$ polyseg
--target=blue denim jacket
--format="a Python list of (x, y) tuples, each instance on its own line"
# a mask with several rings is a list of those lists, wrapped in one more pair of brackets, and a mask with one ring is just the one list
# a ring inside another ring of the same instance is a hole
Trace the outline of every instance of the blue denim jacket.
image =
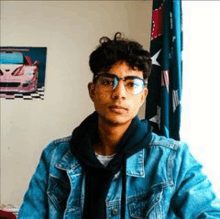
[[(148, 146), (127, 159), (126, 180), (126, 218), (170, 219), (177, 218), (191, 219), (200, 218), (220, 218), (220, 205), (211, 189), (211, 184), (206, 177), (201, 171), (201, 166), (191, 155), (185, 143), (176, 141), (162, 137), (153, 134), (153, 138)], [(70, 137), (53, 141), (46, 147), (42, 154), (36, 171), (32, 178), (18, 215), (18, 219), (58, 219), (62, 218), (67, 219), (78, 219), (82, 218), (83, 207), (85, 194), (85, 176), (82, 167), (76, 158), (71, 152), (69, 148)], [(121, 199), (122, 179), (120, 170), (114, 177), (106, 198), (106, 210), (108, 219), (120, 219)]]

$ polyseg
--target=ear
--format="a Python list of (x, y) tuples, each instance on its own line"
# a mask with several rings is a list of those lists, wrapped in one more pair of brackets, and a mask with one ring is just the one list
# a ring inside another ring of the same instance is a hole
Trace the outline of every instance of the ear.
[(91, 81), (88, 85), (88, 87), (89, 95), (92, 101), (94, 101), (95, 91), (95, 84), (92, 82)]
[(146, 88), (145, 87), (141, 95), (141, 106), (143, 104), (148, 94), (148, 89)]

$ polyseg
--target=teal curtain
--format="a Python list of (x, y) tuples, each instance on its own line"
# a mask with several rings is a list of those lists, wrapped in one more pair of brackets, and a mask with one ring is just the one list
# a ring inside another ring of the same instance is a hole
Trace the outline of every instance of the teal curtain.
[(180, 135), (181, 109), (182, 81), (182, 13), (181, 0), (153, 0), (152, 23), (151, 40), (150, 47), (150, 51), (153, 63), (151, 75), (148, 82), (148, 87), (149, 91), (146, 104), (146, 111), (145, 118), (149, 120), (155, 133), (178, 140), (180, 139)]

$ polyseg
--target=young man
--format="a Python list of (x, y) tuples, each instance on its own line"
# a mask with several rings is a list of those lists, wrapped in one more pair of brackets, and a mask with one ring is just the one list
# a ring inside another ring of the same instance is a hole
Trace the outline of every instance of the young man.
[(94, 75), (93, 80), (88, 86), (90, 96), (95, 105), (95, 112), (89, 116), (73, 131), (72, 136), (54, 141), (47, 146), (43, 152), (38, 166), (25, 195), (19, 214), (18, 219), (44, 219), (48, 218), (55, 219), (61, 218), (70, 219), (98, 219), (113, 218), (117, 219), (140, 218), (159, 219), (187, 218), (191, 219), (200, 218), (220, 218), (220, 208), (212, 191), (210, 183), (201, 171), (201, 166), (191, 155), (186, 144), (170, 139), (158, 136), (152, 132), (147, 120), (140, 121), (137, 115), (139, 109), (144, 102), (147, 95), (146, 81), (149, 76), (151, 67), (151, 59), (149, 53), (137, 42), (122, 39), (120, 33), (116, 33), (113, 41), (106, 37), (100, 39), (100, 45), (90, 56), (90, 68)]

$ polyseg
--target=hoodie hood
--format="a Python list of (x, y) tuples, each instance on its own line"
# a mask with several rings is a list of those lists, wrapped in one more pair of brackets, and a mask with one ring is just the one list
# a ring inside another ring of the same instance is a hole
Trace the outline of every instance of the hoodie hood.
[(106, 167), (101, 164), (97, 158), (93, 149), (93, 145), (99, 140), (98, 129), (98, 114), (95, 112), (89, 116), (73, 131), (71, 140), (70, 142), (71, 146), (70, 148), (72, 152), (79, 160), (84, 169), (86, 177), (85, 190), (85, 195), (84, 210), (83, 219), (94, 218), (98, 219), (102, 219), (106, 218), (105, 205), (105, 199), (110, 186), (112, 180), (115, 174), (120, 170), (122, 171), (122, 179), (123, 183), (122, 188), (122, 200), (121, 204), (122, 208), (121, 218), (123, 219), (125, 215), (125, 211), (124, 209), (126, 197), (126, 159), (147, 146), (151, 139), (151, 133), (150, 128), (146, 120), (140, 120), (137, 115), (133, 120), (121, 139), (117, 147), (115, 156)]
[[(93, 146), (99, 138), (98, 133), (98, 115), (95, 111), (94, 113), (90, 115), (73, 131), (71, 141), (71, 150), (74, 155), (80, 160), (83, 165), (103, 168), (102, 164), (98, 161), (93, 150)], [(141, 121), (137, 115), (132, 121), (130, 125), (125, 133), (122, 138), (117, 147), (116, 155), (115, 158), (123, 156), (127, 158), (147, 146), (151, 138), (151, 129), (149, 124), (146, 119)], [(108, 166), (114, 167), (113, 162), (110, 162)]]

